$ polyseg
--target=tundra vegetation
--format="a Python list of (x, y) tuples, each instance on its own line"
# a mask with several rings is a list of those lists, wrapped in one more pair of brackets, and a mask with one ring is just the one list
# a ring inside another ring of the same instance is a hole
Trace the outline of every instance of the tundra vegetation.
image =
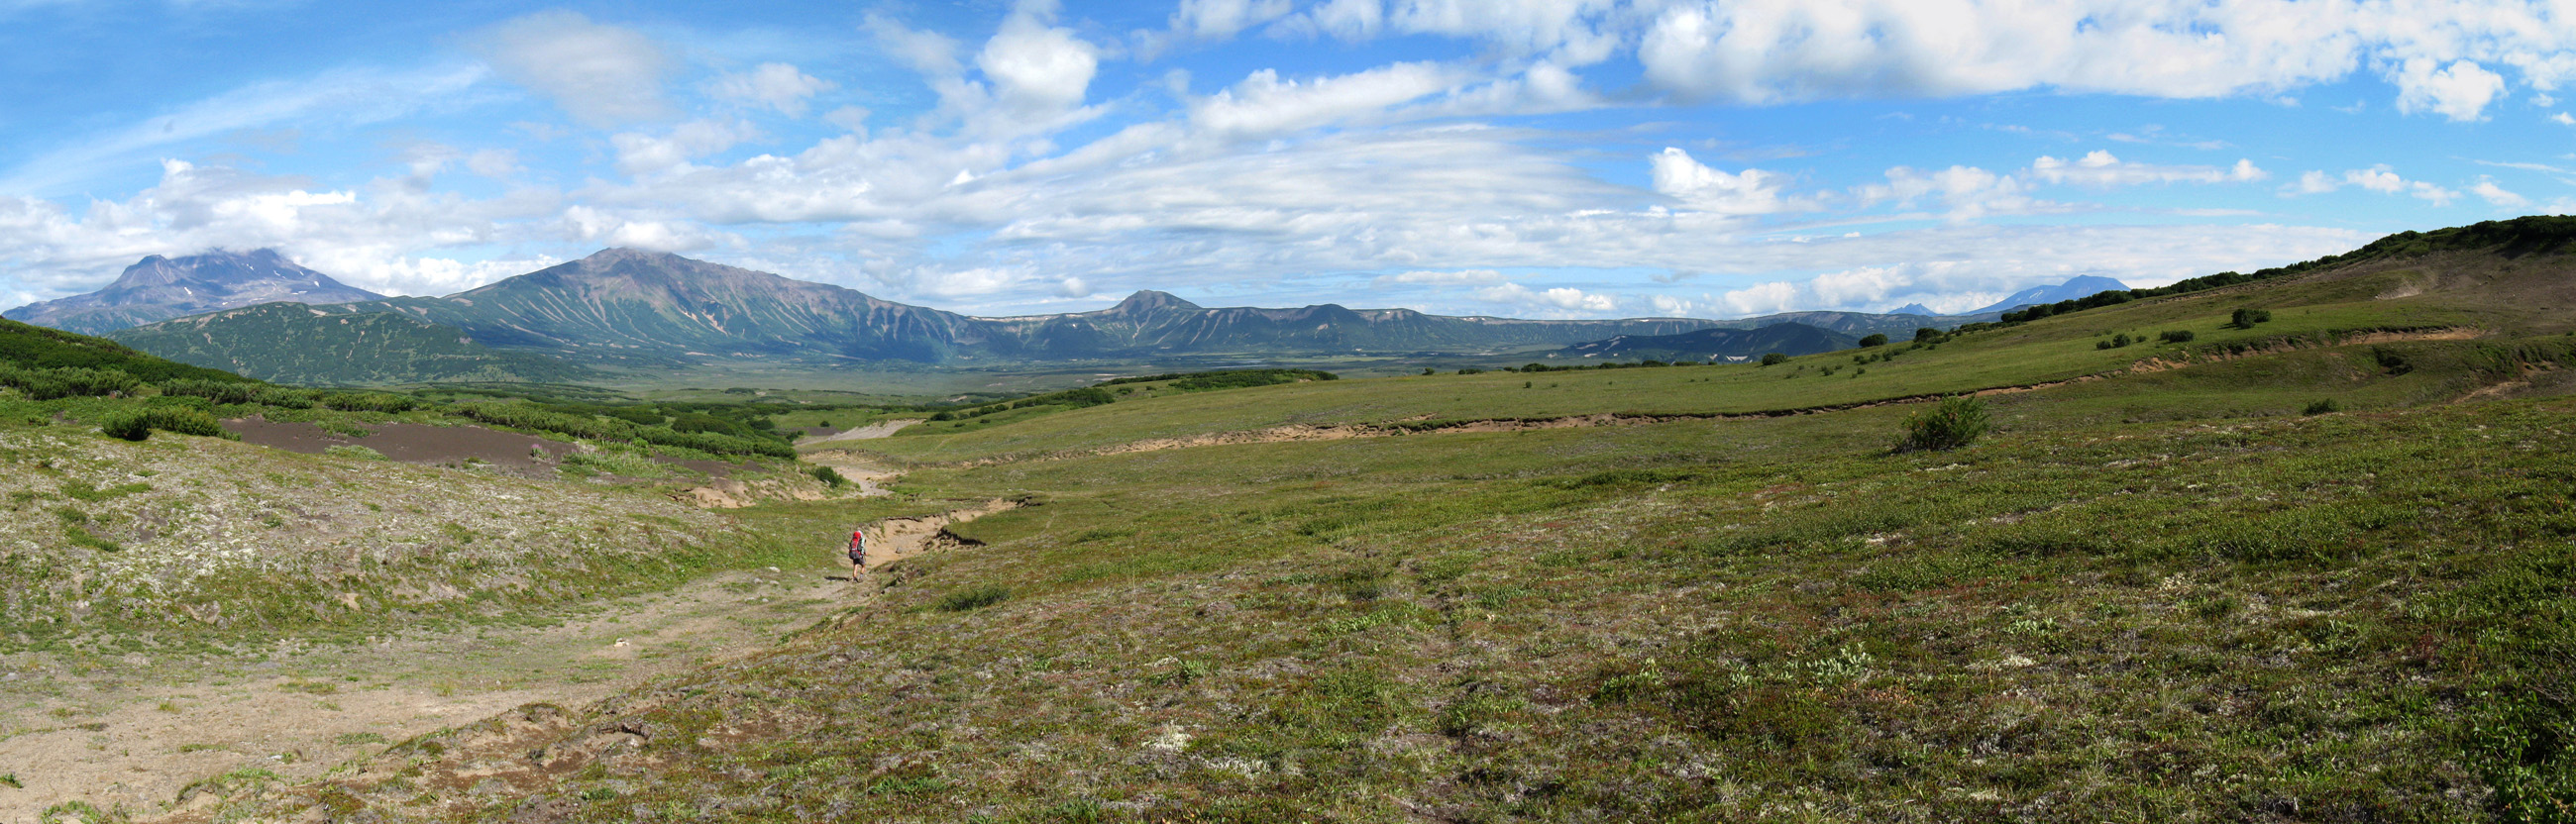
[[(960, 820), (1001, 821), (2568, 821), (2576, 794), (2576, 438), (2576, 263), (2560, 248), (2572, 222), (2524, 221), (2405, 236), (2321, 261), (2032, 313), (1982, 328), (1757, 364), (1421, 375), (1178, 389), (1188, 375), (1159, 375), (1053, 401), (916, 425), (884, 439), (824, 444), (903, 471), (892, 498), (780, 502), (672, 525), (711, 566), (809, 551), (817, 575), (849, 519), (1004, 498), (1023, 505), (949, 528), (951, 547), (891, 564), (841, 613), (765, 649), (582, 707), (531, 705), (484, 723), (421, 735), (306, 784), (241, 773), (209, 780), (183, 809), (72, 812), (191, 821), (365, 817), (387, 821)], [(156, 475), (81, 474), (21, 503), (44, 534), (142, 517), (114, 506), (172, 483)], [(50, 440), (8, 456), (27, 467), (74, 448), (108, 466), (178, 437), (127, 443), (64, 424), (100, 401), (21, 401), (6, 435)], [(924, 416), (949, 407), (780, 411), (770, 427)], [(524, 494), (607, 500), (614, 487), (529, 480)], [(515, 422), (544, 425), (571, 403), (539, 399)], [(287, 631), (322, 632), (343, 617), (276, 619)], [(288, 484), (362, 465), (320, 458)], [(228, 457), (254, 447), (203, 441)]]

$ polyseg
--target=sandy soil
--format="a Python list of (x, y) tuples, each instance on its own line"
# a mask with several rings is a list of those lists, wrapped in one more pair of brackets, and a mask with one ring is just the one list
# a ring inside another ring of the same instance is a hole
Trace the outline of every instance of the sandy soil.
[(291, 779), (314, 779), (331, 766), (423, 733), (477, 720), (534, 700), (576, 707), (660, 675), (765, 646), (784, 631), (802, 627), (861, 598), (843, 580), (811, 569), (724, 575), (673, 592), (603, 603), (548, 627), (490, 626), (415, 633), (344, 646), (280, 647), (217, 660), (10, 655), (0, 663), (0, 774), (15, 774), (23, 789), (0, 784), (0, 824), (34, 824), (44, 808), (71, 799), (146, 815), (166, 809), (186, 783), (209, 776), (247, 768), (265, 769)]
[(901, 472), (869, 462), (847, 451), (829, 450), (802, 455), (807, 462), (831, 467), (843, 476), (859, 486), (863, 497), (874, 497), (892, 494), (883, 485), (900, 476)]
[(923, 419), (895, 419), (825, 435), (820, 435), (799, 439), (794, 443), (798, 446), (810, 446), (829, 442), (876, 439), (887, 437), (908, 426), (923, 422)]

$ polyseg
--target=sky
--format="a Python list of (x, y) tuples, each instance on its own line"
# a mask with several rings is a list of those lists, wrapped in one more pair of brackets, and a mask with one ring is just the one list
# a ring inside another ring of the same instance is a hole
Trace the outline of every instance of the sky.
[(985, 315), (1088, 311), (1152, 288), (1208, 305), (1393, 307), (1515, 317), (1737, 317), (1795, 310), (1974, 309), (2026, 287), (2097, 274), (2140, 286), (2337, 254), (2385, 234), (2576, 209), (2576, 3), (2569, 0), (1369, 0), (435, 3), (262, 0), (0, 0), (0, 307), (96, 290), (144, 255), (271, 247), (355, 286), (392, 294), (445, 295), (616, 246), (652, 249), (844, 286), (896, 301)]

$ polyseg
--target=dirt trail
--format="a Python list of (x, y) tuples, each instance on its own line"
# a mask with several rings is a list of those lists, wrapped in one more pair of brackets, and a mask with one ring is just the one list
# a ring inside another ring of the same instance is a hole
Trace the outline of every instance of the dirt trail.
[(869, 440), (889, 437), (905, 427), (924, 422), (925, 419), (893, 419), (832, 434), (799, 439), (794, 444), (800, 447), (840, 441)]
[(465, 724), (535, 700), (575, 707), (716, 659), (764, 648), (784, 631), (801, 628), (856, 602), (847, 585), (818, 569), (723, 574), (667, 592), (594, 604), (554, 626), (475, 626), (409, 633), (342, 646), (278, 647), (227, 657), (99, 658), (33, 653), (0, 656), (0, 772), (15, 775), (24, 788), (0, 784), (0, 824), (33, 824), (50, 805), (77, 800), (146, 817), (166, 810), (184, 786), (203, 777), (260, 768), (292, 781), (312, 780), (333, 766), (428, 731)]

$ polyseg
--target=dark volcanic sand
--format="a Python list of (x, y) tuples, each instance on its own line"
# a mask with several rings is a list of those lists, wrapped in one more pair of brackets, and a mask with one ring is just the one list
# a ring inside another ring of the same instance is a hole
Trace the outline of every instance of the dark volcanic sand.
[[(356, 445), (373, 449), (394, 461), (430, 464), (461, 464), (468, 459), (479, 459), (508, 474), (541, 477), (550, 475), (561, 456), (578, 450), (571, 444), (531, 435), (505, 432), (478, 426), (436, 426), (407, 423), (376, 424), (371, 435), (353, 439), (304, 422), (272, 422), (256, 417), (222, 422), (226, 429), (240, 435), (245, 442), (307, 454), (318, 454), (335, 445)], [(532, 456), (533, 449), (542, 449), (547, 456), (543, 461)]]

